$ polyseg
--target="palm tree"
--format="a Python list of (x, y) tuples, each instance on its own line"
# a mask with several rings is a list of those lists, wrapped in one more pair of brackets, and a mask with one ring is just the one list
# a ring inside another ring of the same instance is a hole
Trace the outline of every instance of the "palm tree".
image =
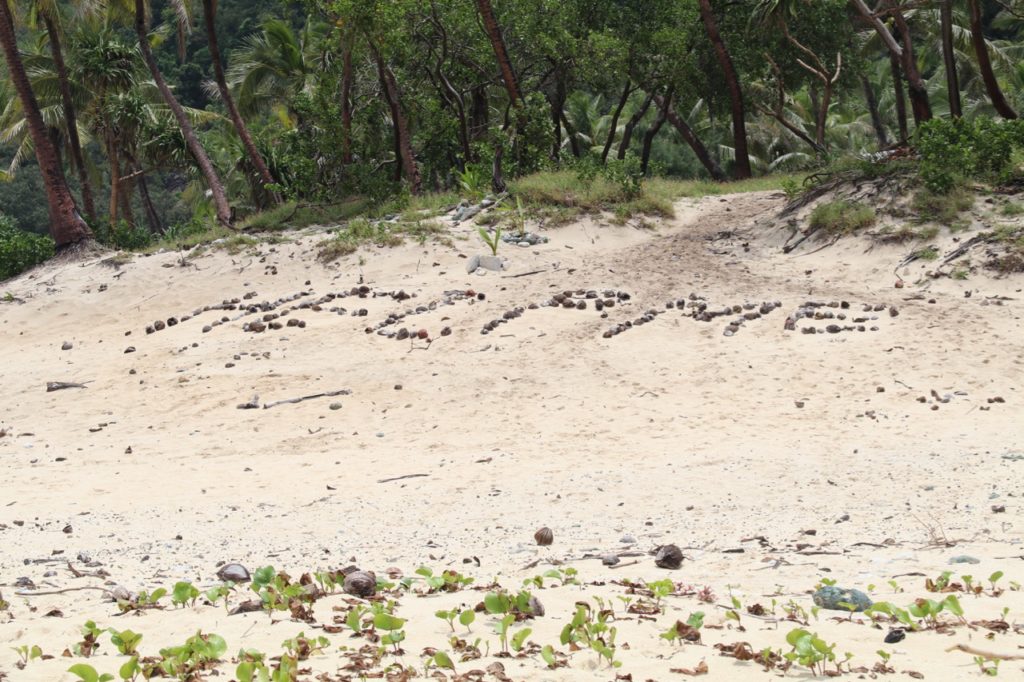
[(31, 0), (29, 16), (33, 24), (41, 20), (46, 33), (59, 86), (68, 144), (73, 165), (78, 174), (84, 208), (89, 219), (95, 221), (97, 215), (95, 208), (92, 187), (85, 162), (78, 129), (76, 109), (74, 105), (68, 73), (64, 58), (62, 44), (63, 26), (59, 3), (55, 0)]
[[(219, 49), (215, 25), (216, 9), (216, 0), (203, 0), (203, 7), (206, 32), (215, 78), (222, 101), (227, 109), (233, 125), (247, 152), (252, 163), (264, 185), (272, 185), (275, 181), (254, 142), (243, 119), (240, 114), (228, 87)], [(272, 195), (276, 203), (280, 203), (281, 197), (275, 191)]]
[(50, 219), (50, 232), (59, 251), (87, 241), (93, 237), (90, 229), (77, 210), (74, 199), (67, 184), (57, 151), (48, 135), (37, 100), (31, 86), (18, 49), (14, 23), (10, 5), (6, 0), (0, 0), (0, 40), (11, 79), (21, 101), (35, 149), (47, 196)]
[(700, 15), (709, 39), (713, 46), (716, 58), (724, 74), (730, 98), (735, 156), (734, 178), (739, 179), (750, 178), (752, 173), (748, 153), (744, 101), (739, 79), (730, 55), (720, 32), (709, 0), (699, 0)]
[(225, 226), (232, 226), (232, 215), (223, 185), (218, 174), (190, 122), (188, 116), (165, 81), (153, 54), (149, 42), (146, 0), (134, 0), (134, 22), (140, 50), (144, 61), (165, 102), (174, 115), (191, 154), (203, 175), (212, 197), (218, 221)]
[(971, 36), (977, 58), (979, 69), (987, 92), (995, 109), (1004, 119), (1017, 119), (1017, 114), (1007, 101), (1004, 95), (993, 70), (984, 33), (981, 6), (979, 0), (968, 0), (970, 19)]
[[(494, 12), (490, 0), (476, 0), (476, 5), (482, 21), (484, 29), (492, 46), (501, 75), (508, 97), (510, 107), (518, 112), (522, 103), (522, 97), (516, 75), (513, 69), (504, 38)], [(504, 145), (499, 141), (496, 145), (492, 173), (492, 188), (497, 193), (505, 192), (506, 186), (502, 172), (502, 160), (504, 152)], [(515, 132), (514, 127), (512, 133), (514, 140)], [(506, 122), (506, 129), (510, 122)]]
[(243, 115), (266, 111), (276, 105), (285, 104), (297, 94), (310, 91), (312, 84), (312, 77), (321, 67), (315, 48), (322, 34), (321, 27), (310, 20), (298, 35), (288, 23), (280, 20), (267, 20), (262, 26), (260, 31), (245, 38), (240, 47), (233, 51), (225, 80), (237, 97), (237, 104)]

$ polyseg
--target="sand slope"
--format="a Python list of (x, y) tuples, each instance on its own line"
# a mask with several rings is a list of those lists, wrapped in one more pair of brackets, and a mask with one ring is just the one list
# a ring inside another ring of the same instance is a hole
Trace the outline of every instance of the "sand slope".
[[(54, 656), (72, 644), (84, 620), (144, 632), (144, 653), (179, 642), (199, 628), (224, 635), (232, 655), (243, 646), (279, 652), (281, 641), (311, 626), (203, 607), (123, 617), (94, 590), (22, 599), (13, 584), (24, 575), (42, 590), (104, 583), (71, 576), (64, 564), (83, 552), (129, 590), (150, 589), (184, 579), (209, 586), (221, 561), (300, 572), (355, 564), (376, 570), (450, 567), (512, 588), (549, 567), (546, 560), (571, 561), (589, 586), (539, 590), (548, 614), (533, 625), (536, 644), (555, 644), (578, 599), (625, 594), (608, 580), (664, 578), (713, 590), (724, 606), (731, 590), (745, 605), (795, 599), (810, 609), (809, 592), (822, 576), (904, 606), (925, 593), (923, 576), (896, 577), (905, 594), (886, 584), (895, 575), (954, 571), (1024, 581), (1020, 498), (1024, 489), (1024, 428), (1021, 421), (1024, 380), (1020, 279), (930, 280), (924, 262), (893, 272), (907, 251), (853, 240), (804, 256), (781, 255), (783, 235), (765, 220), (782, 206), (782, 195), (769, 193), (689, 200), (654, 231), (590, 220), (548, 233), (551, 243), (528, 249), (505, 247), (512, 268), (506, 274), (467, 275), (464, 257), (483, 252), (468, 225), (457, 229), (453, 247), (430, 245), (363, 251), (326, 268), (315, 260), (316, 235), (238, 255), (214, 252), (188, 260), (166, 252), (114, 268), (100, 261), (46, 267), (0, 287), (17, 300), (0, 304), (1, 385), (0, 590), (12, 605), (10, 618), (0, 614), (0, 670), (12, 680), (69, 680), (67, 657), (15, 668), (13, 646), (35, 643)], [(710, 680), (764, 677), (761, 667), (720, 657), (709, 644), (742, 641), (780, 648), (793, 624), (744, 619), (741, 633), (717, 605), (674, 596), (656, 622), (621, 620), (619, 656), (634, 680), (685, 679), (669, 670), (708, 662)], [(1012, 631), (987, 642), (985, 630), (958, 628), (950, 634), (914, 633), (897, 646), (882, 645), (885, 630), (829, 621), (825, 612), (810, 626), (870, 669), (880, 646), (895, 652), (892, 667), (943, 680), (979, 678), (969, 655), (943, 652), (956, 642), (1017, 654), (1024, 641)], [(305, 292), (295, 304), (369, 286), (369, 297), (348, 296), (288, 314), (307, 325), (250, 334), (242, 325), (262, 316), (214, 309), (147, 336), (145, 326), (255, 292), (245, 303), (271, 302)], [(422, 647), (445, 647), (448, 628), (433, 611), (482, 599), (483, 592), (401, 600), (400, 614), (411, 618), (403, 663), (419, 667)], [(806, 301), (849, 302), (848, 317), (867, 316), (878, 331), (815, 334), (784, 328), (785, 319)], [(779, 301), (783, 307), (725, 337), (726, 318), (701, 323), (665, 305), (694, 293), (713, 307)], [(630, 298), (605, 312), (541, 307), (481, 335), (481, 328), (505, 312), (576, 290), (626, 291)], [(571, 666), (548, 672), (536, 657), (504, 663), (513, 679), (614, 679), (590, 651), (573, 654)], [(686, 549), (684, 568), (666, 573), (648, 557), (614, 571), (582, 556), (631, 549), (645, 551), (670, 541)], [(1008, 605), (1010, 624), (1024, 622), (1020, 591), (964, 600), (968, 620), (994, 618)], [(668, 644), (657, 634), (698, 608), (707, 612), (706, 646)], [(391, 340), (364, 330), (396, 312), (439, 304), (394, 326), (428, 330), (434, 342)], [(337, 673), (347, 635), (333, 635), (331, 652), (308, 662), (313, 672)], [(252, 410), (236, 408), (258, 394), (260, 404), (343, 389), (352, 394)], [(652, 321), (606, 340), (604, 331), (651, 310), (665, 311)], [(113, 673), (118, 663), (108, 642), (91, 663)], [(554, 530), (555, 545), (537, 549), (532, 532), (544, 524)], [(47, 381), (88, 382), (87, 388), (45, 392)], [(444, 304), (447, 292), (471, 290), (487, 297)], [(473, 629), (496, 649), (497, 641), (482, 615)], [(951, 556), (980, 558), (980, 566), (948, 566)], [(1007, 660), (999, 672), (1012, 679), (1024, 665)], [(316, 606), (329, 622), (334, 596)], [(381, 294), (401, 290), (416, 296), (404, 302)], [(489, 657), (457, 668), (487, 668)], [(229, 322), (201, 332), (222, 315)]]

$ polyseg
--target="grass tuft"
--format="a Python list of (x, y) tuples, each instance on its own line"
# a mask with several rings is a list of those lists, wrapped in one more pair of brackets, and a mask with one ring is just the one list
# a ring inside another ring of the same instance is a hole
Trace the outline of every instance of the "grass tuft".
[(810, 220), (811, 229), (820, 230), (830, 236), (841, 236), (850, 235), (874, 225), (878, 219), (873, 208), (857, 202), (841, 200), (818, 204), (811, 213)]

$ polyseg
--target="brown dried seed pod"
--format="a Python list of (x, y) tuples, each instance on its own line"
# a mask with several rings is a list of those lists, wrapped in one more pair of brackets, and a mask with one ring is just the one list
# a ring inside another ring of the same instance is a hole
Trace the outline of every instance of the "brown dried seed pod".
[(376, 578), (373, 572), (357, 570), (346, 575), (343, 584), (343, 589), (345, 593), (358, 597), (365, 598), (374, 596), (376, 592)]
[(655, 558), (655, 563), (658, 567), (672, 570), (680, 568), (683, 560), (683, 555), (679, 547), (673, 544), (662, 546), (658, 549)]
[(544, 526), (535, 533), (534, 537), (538, 545), (543, 546), (550, 546), (553, 542), (553, 533), (551, 529)]

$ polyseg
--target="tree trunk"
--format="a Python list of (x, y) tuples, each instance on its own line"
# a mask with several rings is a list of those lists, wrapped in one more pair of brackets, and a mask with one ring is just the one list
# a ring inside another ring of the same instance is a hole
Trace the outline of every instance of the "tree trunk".
[(218, 220), (223, 225), (229, 228), (232, 224), (232, 216), (223, 185), (210, 159), (198, 138), (184, 110), (167, 85), (152, 52), (148, 40), (145, 0), (135, 0), (135, 28), (142, 56), (165, 102), (173, 113), (189, 150), (200, 169), (211, 193)]
[(632, 116), (625, 126), (622, 139), (617, 152), (617, 159), (624, 160), (628, 151), (634, 130), (646, 114), (654, 98), (653, 92), (648, 94), (638, 110)]
[(116, 225), (119, 219), (120, 193), (120, 179), (121, 175), (119, 157), (116, 140), (112, 133), (108, 133), (108, 138), (107, 142), (108, 150), (108, 156), (110, 167), (110, 189), (109, 212), (109, 220), (112, 227)]
[(953, 25), (953, 13), (952, 0), (942, 0), (940, 11), (940, 16), (942, 40), (942, 47), (946, 76), (950, 115), (954, 118), (962, 118), (962, 110), (959, 83), (954, 46)]
[(401, 107), (400, 95), (394, 74), (385, 62), (376, 44), (370, 41), (370, 48), (377, 64), (379, 76), (390, 111), (395, 133), (396, 150), (401, 169), (410, 184), (411, 193), (418, 195), (421, 191), (421, 176), (414, 157), (407, 121)]
[(562, 115), (566, 98), (566, 94), (565, 85), (560, 74), (556, 74), (555, 94), (550, 100), (551, 117), (553, 132), (552, 148), (550, 158), (557, 163), (560, 159), (562, 143)]
[(79, 178), (83, 203), (88, 219), (96, 221), (96, 213), (92, 188), (85, 163), (77, 127), (77, 117), (71, 94), (69, 79), (65, 63), (58, 29), (48, 14), (44, 12), (43, 18), (48, 36), (51, 52), (58, 80), (72, 161)]
[(714, 48), (717, 60), (724, 75), (730, 96), (735, 154), (734, 178), (743, 179), (751, 177), (752, 173), (749, 159), (745, 121), (745, 110), (742, 91), (737, 73), (725, 44), (720, 34), (711, 6), (710, 0), (699, 0), (700, 14), (708, 36)]
[(672, 103), (673, 93), (671, 88), (664, 98), (659, 103), (659, 114), (652, 126), (646, 132), (644, 137), (641, 161), (641, 174), (646, 177), (648, 172), (650, 157), (654, 139), (660, 131), (667, 119), (669, 109)]
[(48, 136), (38, 103), (31, 86), (19, 53), (11, 9), (8, 2), (0, 2), (0, 38), (10, 78), (18, 94), (30, 132), (46, 193), (50, 220), (49, 231), (55, 242), (57, 250), (62, 250), (71, 246), (91, 239), (92, 234), (88, 226), (79, 214), (65, 177), (55, 149)]
[(914, 52), (912, 34), (902, 12), (897, 10), (893, 12), (894, 21), (899, 30), (903, 46), (903, 66), (906, 74), (911, 105), (916, 125), (931, 119), (932, 115), (927, 87), (918, 69)]
[[(903, 14), (895, 8), (892, 14), (894, 21), (902, 39), (903, 47), (901, 47), (885, 24), (868, 7), (863, 0), (850, 0), (863, 17), (877, 32), (883, 43), (897, 62), (902, 64), (906, 79), (916, 124), (931, 119), (930, 105), (926, 87), (916, 64), (910, 31)], [(885, 1), (884, 6), (892, 8), (892, 1)]]
[(715, 181), (722, 182), (728, 181), (728, 177), (721, 168), (716, 159), (710, 155), (706, 147), (689, 125), (684, 118), (678, 115), (668, 102), (659, 96), (654, 98), (660, 108), (665, 111), (668, 122), (673, 126), (695, 154), (701, 163)]
[(579, 145), (579, 141), (577, 136), (577, 132), (574, 127), (567, 118), (563, 109), (559, 113), (569, 141), (571, 151), (574, 157), (578, 159), (582, 157), (582, 151)]
[[(219, 48), (215, 20), (215, 0), (203, 0), (203, 6), (206, 34), (215, 78), (221, 98), (237, 133), (242, 142), (250, 161), (255, 169), (263, 186), (275, 184), (275, 180), (270, 172), (251, 135), (239, 111), (227, 85)], [(275, 203), (281, 203), (281, 195), (275, 191), (270, 193)]]
[(470, 115), (471, 137), (473, 141), (478, 141), (486, 137), (489, 124), (489, 103), (487, 97), (485, 86), (478, 86), (473, 88)]
[(519, 89), (518, 82), (510, 61), (504, 39), (494, 13), (490, 0), (475, 0), (486, 32), (493, 48), (511, 105), (515, 106), (519, 104), (522, 98)]
[(893, 82), (895, 103), (899, 133), (899, 142), (905, 144), (909, 138), (907, 108), (904, 86), (904, 82), (898, 57), (894, 54), (890, 54), (890, 66)]
[(158, 213), (152, 201), (144, 171), (134, 158), (130, 158), (131, 165), (134, 169), (134, 173), (137, 177), (140, 192), (140, 196), (149, 228), (152, 234), (157, 235), (163, 234), (164, 229)]
[(343, 147), (342, 154), (343, 162), (347, 164), (352, 163), (352, 106), (351, 93), (353, 81), (352, 54), (352, 47), (351, 40), (346, 40), (343, 52), (343, 62), (341, 102), (342, 110)]
[(610, 123), (610, 128), (606, 142), (601, 155), (601, 163), (605, 164), (616, 136), (618, 123), (620, 116), (628, 101), (629, 97), (633, 91), (631, 80), (627, 78), (623, 91)]
[(988, 95), (995, 109), (1004, 119), (1017, 119), (1017, 114), (1005, 98), (992, 67), (984, 32), (981, 4), (978, 0), (968, 0), (970, 15), (971, 36), (981, 75)]
[(876, 96), (870, 81), (867, 77), (862, 75), (861, 80), (866, 102), (868, 106), (874, 130), (879, 143), (879, 148), (884, 148), (889, 144), (885, 127), (880, 113)]

